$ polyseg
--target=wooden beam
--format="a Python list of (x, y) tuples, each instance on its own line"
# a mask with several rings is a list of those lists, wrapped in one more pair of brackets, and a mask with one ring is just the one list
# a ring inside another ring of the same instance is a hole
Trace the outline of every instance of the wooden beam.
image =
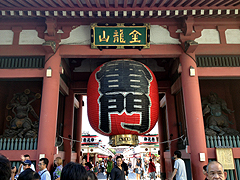
[(159, 6), (159, 7), (164, 5), (168, 0), (161, 0), (161, 1), (158, 6)]
[(240, 158), (240, 148), (232, 148), (233, 152), (233, 156), (235, 159)]
[(155, 6), (157, 1), (158, 0), (153, 0), (150, 5), (149, 7), (151, 8)]
[(212, 45), (204, 44), (199, 44), (197, 48), (195, 54), (198, 55), (240, 55), (240, 44), (235, 44), (237, 45), (232, 44), (228, 44), (224, 45), (220, 44), (210, 44)]
[(66, 84), (62, 79), (63, 78), (60, 78), (60, 82), (59, 87), (60, 85), (59, 89), (60, 88), (59, 90), (65, 95), (69, 95), (69, 88)]
[(71, 73), (69, 65), (66, 63), (65, 59), (62, 59), (61, 62), (61, 64), (64, 70), (64, 75), (65, 73), (67, 77), (68, 75), (69, 79), (71, 77)]
[(118, 0), (114, 0), (114, 7), (117, 8), (118, 8)]
[(133, 0), (132, 8), (135, 8), (137, 4), (137, 0)]
[(45, 56), (45, 52), (44, 49), (42, 45), (28, 45), (10, 46), (0, 45), (0, 56)]
[(18, 161), (20, 160), (20, 156), (24, 154), (29, 154), (30, 156), (32, 161), (36, 161), (40, 158), (37, 157), (37, 150), (0, 150), (0, 154), (1, 154), (5, 156), (11, 161)]
[(141, 6), (141, 8), (144, 8), (146, 6), (147, 0), (143, 0)]
[(58, 6), (52, 1), (54, 0), (47, 0), (47, 3), (51, 5), (52, 7), (56, 8)]
[(178, 45), (151, 45), (150, 49), (143, 49), (140, 51), (137, 49), (104, 49), (101, 51), (97, 49), (91, 49), (90, 45), (63, 45), (61, 46), (60, 47), (60, 56), (63, 58), (115, 58), (140, 58), (153, 57), (176, 57), (180, 56), (180, 55), (182, 51), (181, 47)]
[(38, 4), (33, 0), (26, 0), (28, 3), (35, 7), (40, 7), (39, 4)]
[(41, 0), (36, 0), (37, 2), (38, 3), (44, 7), (49, 7), (48, 4), (47, 4)]
[(160, 101), (160, 106), (162, 109), (165, 105), (166, 107), (166, 95), (164, 95), (164, 96)]
[(169, 81), (160, 81), (156, 82), (158, 83), (158, 88), (159, 92), (166, 92), (168, 88), (169, 89), (171, 86), (171, 82)]
[(76, 0), (78, 7), (83, 7), (82, 2), (81, 4), (81, 0)]
[(43, 69), (1, 69), (0, 72), (0, 78), (41, 78), (45, 76), (45, 70)]
[(74, 106), (77, 108), (79, 108), (79, 102), (77, 98), (75, 96), (74, 99)]
[(28, 7), (32, 7), (32, 6), (22, 0), (18, 0), (19, 3), (24, 6)]
[[(107, 8), (109, 8), (109, 1), (108, 0), (104, 0), (105, 6)], [(106, 9), (105, 10), (106, 12)]]
[[(181, 55), (182, 51), (181, 47), (178, 45), (152, 45), (151, 44), (150, 49), (143, 49), (140, 51), (136, 49), (135, 50), (131, 49), (104, 49), (101, 51), (97, 49), (91, 49), (89, 45), (62, 45), (60, 48), (60, 55), (64, 58), (99, 58), (107, 58), (105, 57), (112, 58), (147, 58), (154, 58), (159, 57), (157, 58), (166, 57), (178, 57)], [(198, 45), (198, 47), (196, 50), (196, 55), (239, 55), (240, 53), (239, 54), (240, 45), (228, 45), (230, 44), (224, 45), (204, 45), (200, 44), (202, 45)]]
[(61, 1), (63, 0), (56, 0), (56, 4), (57, 3), (62, 7), (66, 7), (66, 5)]
[(71, 0), (66, 0), (67, 4), (71, 7), (73, 7), (71, 8), (75, 7)]
[(127, 4), (128, 0), (124, 0), (123, 3), (123, 8), (126, 8), (127, 6)]
[[(216, 149), (214, 148), (207, 148), (208, 158), (209, 159), (216, 159)], [(233, 155), (234, 159), (240, 158), (240, 148), (232, 148), (233, 152)]]
[(71, 84), (71, 88), (75, 94), (85, 92), (86, 94), (87, 90), (87, 83), (89, 82), (85, 81), (76, 81), (78, 82), (74, 82)]
[[(179, 57), (182, 52), (181, 46), (172, 44), (170, 45), (151, 45), (149, 49), (143, 49), (140, 51), (136, 49), (135, 50), (131, 49), (104, 49), (101, 51), (97, 49), (91, 49), (89, 45), (62, 45), (59, 47), (60, 51), (60, 54), (62, 58), (103, 58), (133, 58), (147, 58), (175, 57)], [(0, 45), (0, 56), (45, 56), (45, 52), (42, 45), (24, 45), (14, 46)], [(212, 45), (204, 44), (199, 44), (196, 50), (196, 55), (240, 55), (239, 48), (240, 50), (240, 44), (227, 44), (223, 45), (219, 44), (210, 44)]]
[(90, 1), (89, 0), (85, 0), (86, 3), (89, 8), (92, 8), (92, 5)]
[(197, 73), (199, 78), (209, 77), (216, 78), (220, 78), (235, 77), (240, 78), (240, 67), (198, 67), (197, 69)]
[(189, 5), (192, 6), (197, 6), (206, 0), (196, 0), (191, 4)]
[(181, 75), (174, 83), (171, 87), (171, 94), (175, 94), (181, 89), (182, 85), (181, 80)]

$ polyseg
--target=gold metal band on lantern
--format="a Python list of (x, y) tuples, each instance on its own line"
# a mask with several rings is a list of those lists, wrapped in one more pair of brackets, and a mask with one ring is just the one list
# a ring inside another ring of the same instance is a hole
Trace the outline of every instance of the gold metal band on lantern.
[(139, 141), (138, 142), (138, 137), (137, 135), (129, 134), (122, 134), (120, 135), (115, 135), (108, 137), (110, 138), (110, 142), (109, 144), (114, 147), (117, 146), (134, 146), (138, 145)]

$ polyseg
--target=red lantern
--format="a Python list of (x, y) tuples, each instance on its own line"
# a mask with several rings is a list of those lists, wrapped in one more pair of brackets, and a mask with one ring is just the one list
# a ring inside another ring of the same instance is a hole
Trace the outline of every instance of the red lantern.
[(149, 132), (155, 125), (157, 121), (159, 112), (159, 103), (158, 86), (153, 72), (145, 65), (139, 62), (131, 60), (114, 60), (106, 63), (97, 68), (91, 75), (89, 79), (87, 91), (88, 111), (88, 115), (90, 123), (93, 129), (97, 131), (98, 133), (109, 136), (123, 134), (131, 134), (140, 135)]

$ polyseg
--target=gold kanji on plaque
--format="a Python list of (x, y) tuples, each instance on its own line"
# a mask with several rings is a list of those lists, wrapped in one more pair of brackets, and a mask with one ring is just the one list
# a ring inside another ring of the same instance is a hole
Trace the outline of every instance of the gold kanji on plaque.
[(135, 30), (130, 33), (128, 34), (131, 35), (132, 35), (132, 41), (129, 42), (131, 43), (140, 43), (141, 41), (142, 40), (138, 40), (138, 36), (143, 34), (141, 34), (141, 33), (136, 30)]
[(107, 32), (103, 31), (103, 36), (102, 38), (100, 34), (99, 37), (99, 42), (105, 41), (108, 42), (110, 37), (111, 36), (107, 36), (107, 39), (106, 37), (106, 33)]

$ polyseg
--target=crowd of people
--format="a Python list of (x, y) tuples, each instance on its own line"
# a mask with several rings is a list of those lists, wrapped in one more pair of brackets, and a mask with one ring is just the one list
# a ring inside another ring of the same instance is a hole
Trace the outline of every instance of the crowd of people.
[(63, 162), (61, 158), (57, 157), (54, 161), (54, 167), (52, 172), (51, 173), (48, 171), (48, 167), (49, 161), (47, 158), (43, 158), (39, 159), (38, 167), (39, 171), (37, 173), (33, 164), (30, 159), (30, 156), (27, 154), (21, 156), (21, 163), (17, 170), (16, 166), (12, 167), (10, 161), (5, 157), (6, 156), (0, 155), (0, 180), (97, 180), (97, 177), (95, 173), (91, 170), (92, 168), (84, 159), (83, 160), (81, 164), (71, 162), (67, 164), (67, 165), (63, 167)]
[[(97, 162), (94, 164), (83, 159), (81, 164), (71, 162), (63, 167), (63, 163), (61, 158), (57, 157), (54, 162), (55, 166), (54, 170), (51, 174), (48, 170), (48, 166), (49, 162), (47, 158), (40, 158), (38, 165), (39, 172), (35, 172), (35, 168), (30, 159), (30, 156), (26, 154), (27, 155), (21, 156), (22, 162), (17, 171), (17, 167), (11, 167), (10, 161), (4, 156), (0, 154), (0, 179), (3, 180), (98, 180), (97, 175), (100, 172), (106, 172), (107, 176), (107, 180), (128, 180), (128, 173), (132, 166), (130, 162), (126, 163), (124, 160), (122, 155), (117, 157), (113, 160), (111, 155), (107, 160), (108, 161)], [(226, 179), (227, 175), (224, 171), (223, 167), (219, 162), (215, 161), (211, 161), (207, 165), (203, 167), (203, 172), (206, 177), (206, 179), (211, 180), (218, 179), (222, 180)], [(134, 171), (136, 174), (136, 179), (139, 180), (143, 175), (144, 169), (147, 170), (150, 179), (154, 179), (155, 180), (157, 176), (158, 178), (157, 167), (151, 158), (148, 163), (146, 160), (143, 165), (140, 158), (138, 159), (136, 164), (134, 167)], [(175, 164), (174, 162), (174, 170), (170, 178), (172, 180), (176, 175), (176, 180), (187, 180), (186, 170), (184, 162), (181, 158), (181, 152), (175, 150), (174, 155)]]

